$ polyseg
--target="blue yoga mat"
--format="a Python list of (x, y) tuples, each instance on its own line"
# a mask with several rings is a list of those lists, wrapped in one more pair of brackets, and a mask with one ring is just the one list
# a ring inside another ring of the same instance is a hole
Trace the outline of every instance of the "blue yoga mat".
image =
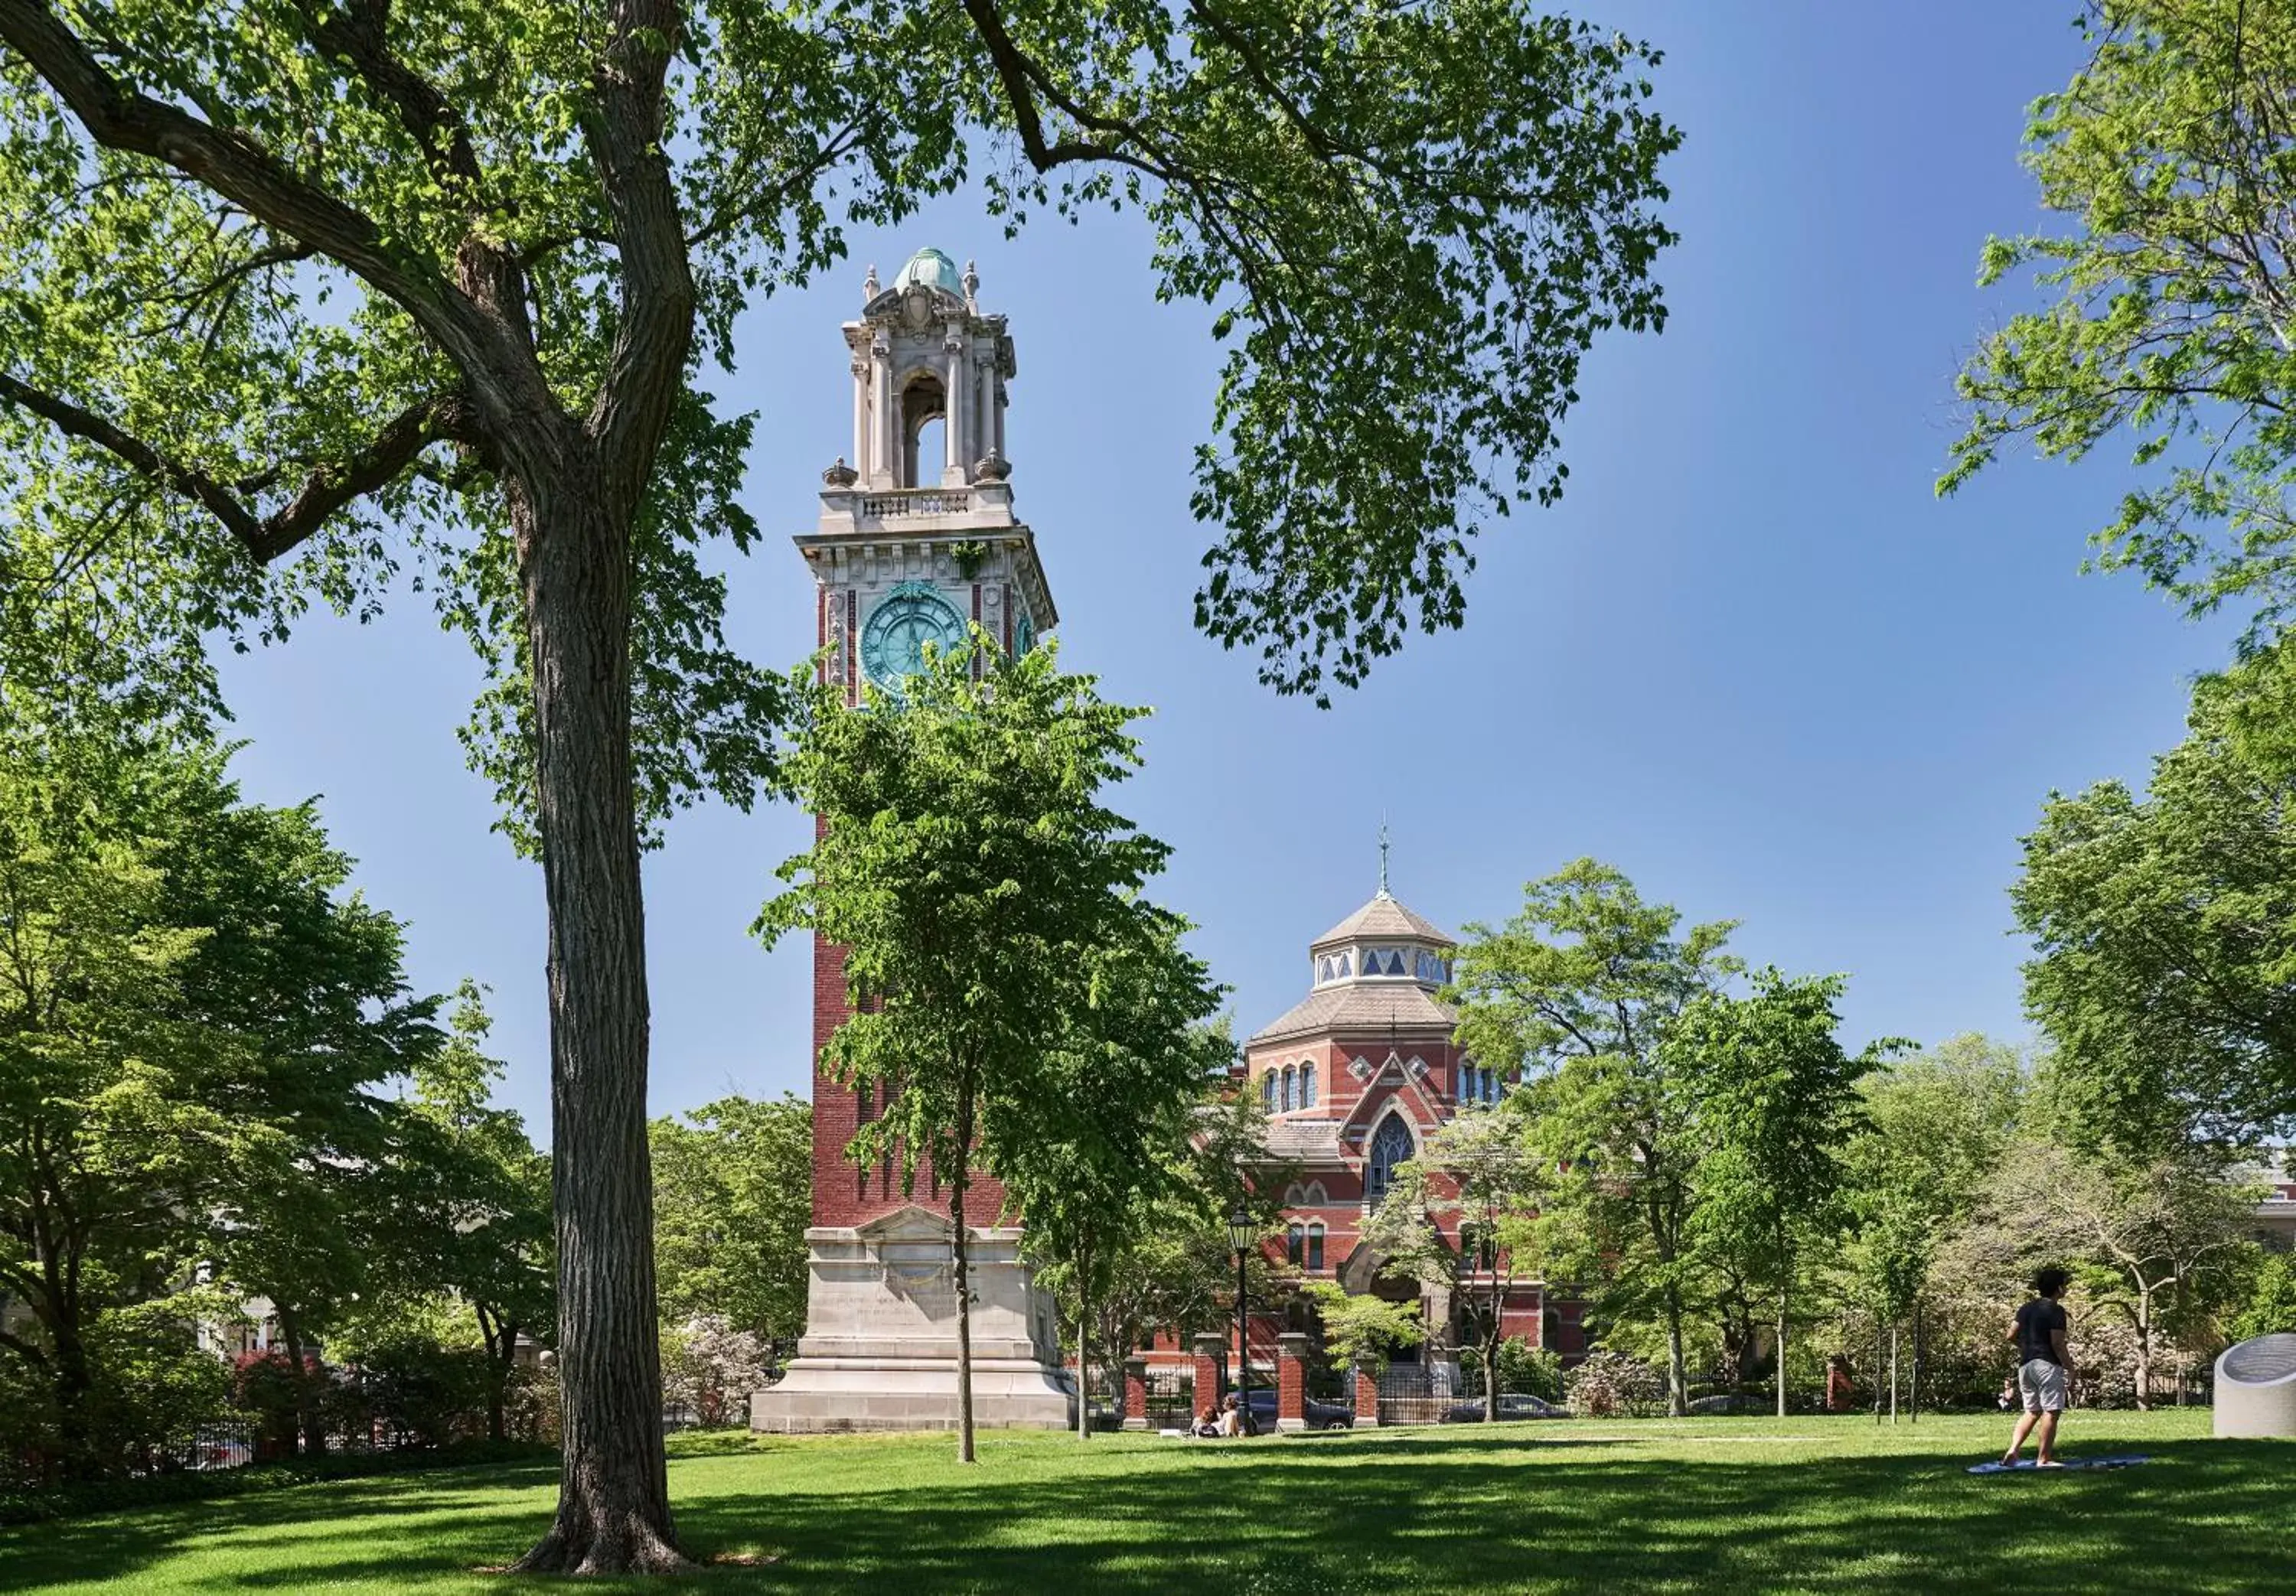
[[(2103, 1457), (2075, 1457), (2060, 1460), (2065, 1469), (2113, 1469), (2145, 1464), (2151, 1461), (2148, 1456), (2138, 1454)], [(2001, 1474), (2014, 1471), (2038, 1471), (2038, 1464), (2029, 1459), (2021, 1459), (2013, 1465), (2005, 1465), (1997, 1461), (1972, 1465), (1967, 1471), (1973, 1475)]]

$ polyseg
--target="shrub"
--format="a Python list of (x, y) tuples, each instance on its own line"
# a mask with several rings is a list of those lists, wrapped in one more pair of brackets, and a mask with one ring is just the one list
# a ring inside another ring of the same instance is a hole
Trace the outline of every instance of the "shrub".
[(488, 1371), (484, 1352), (474, 1348), (442, 1346), (427, 1337), (409, 1336), (373, 1346), (363, 1352), (356, 1383), (381, 1445), (440, 1447), (454, 1441), (482, 1437), (486, 1429)]
[(1563, 1378), (1567, 1398), (1573, 1413), (1584, 1417), (1613, 1417), (1649, 1412), (1663, 1396), (1663, 1380), (1652, 1366), (1621, 1353), (1603, 1349), (1593, 1353)]
[(756, 1334), (732, 1327), (721, 1315), (701, 1314), (665, 1330), (662, 1338), (663, 1400), (707, 1428), (740, 1422), (746, 1414), (749, 1395), (770, 1384), (773, 1364), (768, 1346)]
[(2254, 1273), (2245, 1301), (2228, 1318), (2225, 1328), (2230, 1340), (2240, 1341), (2268, 1334), (2296, 1332), (2296, 1254), (2267, 1254), (2261, 1259)]

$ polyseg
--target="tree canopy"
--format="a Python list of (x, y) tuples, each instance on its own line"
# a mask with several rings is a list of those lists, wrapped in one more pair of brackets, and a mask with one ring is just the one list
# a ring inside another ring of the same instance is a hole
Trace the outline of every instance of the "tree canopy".
[(2142, 797), (2117, 780), (2051, 799), (2024, 847), (2024, 870), (2012, 893), (2020, 924), (2035, 944), (2026, 970), (2027, 1006), (2057, 1044), (2049, 1080), (2070, 1132), (2087, 1142), (2117, 1142), (2133, 1151), (2200, 1136), (2237, 1143), (2284, 1130), (2296, 1114), (2296, 827), (2288, 783), (2250, 761), (2204, 699), (2185, 741), (2158, 759)]
[(2095, 538), (2099, 564), (2136, 569), (2199, 611), (2233, 602), (2255, 607), (2254, 640), (2267, 641), (2296, 610), (2296, 526), (2286, 500), (2296, 470), (2296, 358), (2290, 348), (2296, 190), (2287, 177), (2296, 143), (2296, 14), (2241, 0), (2090, 0), (2082, 19), (2090, 55), (2069, 86), (2034, 102), (2024, 158), (2057, 225), (1985, 245), (1981, 283), (2028, 272), (2050, 302), (2010, 317), (1976, 348), (1958, 382), (1970, 415), (1939, 490), (1952, 492), (2021, 438), (2048, 456), (2077, 460), (2113, 438), (2126, 438), (2143, 478)]

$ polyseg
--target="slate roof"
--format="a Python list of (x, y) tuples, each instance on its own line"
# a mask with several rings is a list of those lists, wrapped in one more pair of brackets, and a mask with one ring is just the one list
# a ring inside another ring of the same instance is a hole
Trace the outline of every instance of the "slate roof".
[(1397, 978), (1370, 978), (1332, 985), (1316, 991), (1248, 1039), (1247, 1046), (1301, 1035), (1330, 1032), (1354, 1035), (1383, 1036), (1391, 1030), (1398, 1033), (1435, 1030), (1448, 1033), (1456, 1022), (1456, 1010), (1437, 1002), (1416, 982)]
[(1365, 904), (1310, 944), (1311, 952), (1337, 942), (1383, 937), (1411, 938), (1447, 946), (1456, 945), (1455, 939), (1382, 890)]
[(1266, 1145), (1272, 1159), (1282, 1161), (1332, 1160), (1342, 1153), (1340, 1134), (1341, 1122), (1332, 1119), (1275, 1117), (1267, 1122), (1265, 1134)]

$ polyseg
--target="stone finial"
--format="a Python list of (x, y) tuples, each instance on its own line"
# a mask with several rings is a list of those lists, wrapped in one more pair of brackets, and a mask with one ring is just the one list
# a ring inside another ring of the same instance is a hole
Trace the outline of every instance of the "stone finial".
[(999, 453), (992, 452), (975, 463), (974, 473), (977, 479), (992, 482), (1001, 482), (1010, 477), (1011, 462)]
[(962, 281), (968, 309), (978, 312), (977, 295), (980, 282), (975, 262), (968, 258), (963, 275)]
[(864, 285), (865, 298), (865, 304), (873, 300), (882, 291), (881, 285), (876, 268), (873, 262), (868, 267)]
[(834, 465), (823, 471), (823, 480), (831, 487), (838, 488), (850, 488), (857, 480), (858, 473), (846, 463), (841, 455), (836, 459)]

